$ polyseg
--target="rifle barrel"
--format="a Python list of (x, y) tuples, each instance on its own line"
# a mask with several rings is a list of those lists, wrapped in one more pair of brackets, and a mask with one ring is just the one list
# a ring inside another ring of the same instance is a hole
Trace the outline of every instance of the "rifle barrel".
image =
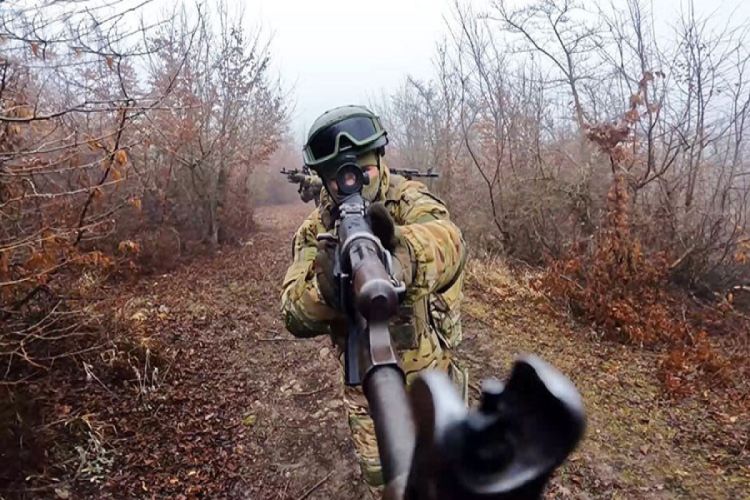
[(367, 398), (370, 412), (375, 428), (384, 481), (388, 484), (397, 477), (408, 473), (411, 465), (416, 439), (416, 432), (411, 411), (411, 407), (406, 394), (403, 375), (398, 368), (388, 365), (375, 367), (366, 377), (363, 386), (364, 392)]
[(394, 174), (401, 175), (409, 179), (413, 177), (422, 178), (439, 178), (439, 173), (429, 170), (425, 172), (420, 171), (416, 169), (407, 169), (391, 168), (390, 171)]

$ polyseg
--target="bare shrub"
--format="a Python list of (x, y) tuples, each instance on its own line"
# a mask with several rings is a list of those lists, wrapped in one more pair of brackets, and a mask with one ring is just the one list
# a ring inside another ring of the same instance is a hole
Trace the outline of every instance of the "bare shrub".
[(148, 28), (133, 21), (138, 5), (130, 3), (110, 7), (63, 1), (4, 5), (0, 19), (0, 34), (5, 42), (0, 64), (2, 83), (0, 87), (0, 199), (0, 291), (2, 297), (0, 358), (4, 367), (3, 380), (21, 380), (38, 370), (45, 371), (58, 359), (92, 348), (91, 343), (78, 342), (96, 330), (97, 319), (86, 310), (86, 301), (94, 292), (96, 285), (117, 263), (117, 253), (105, 251), (119, 243), (109, 241), (117, 231), (117, 212), (139, 204), (140, 189), (131, 155), (142, 137), (138, 126), (143, 117), (161, 104), (165, 95), (144, 90), (135, 77), (135, 64), (160, 47), (145, 47), (140, 40)]
[[(609, 155), (614, 177), (609, 193), (606, 218), (595, 236), (593, 251), (582, 249), (562, 260), (552, 261), (541, 283), (546, 291), (566, 302), (574, 314), (603, 331), (605, 337), (644, 347), (663, 349), (665, 354), (659, 371), (667, 390), (672, 394), (683, 395), (693, 390), (699, 382), (715, 387), (728, 385), (732, 382), (730, 358), (718, 350), (701, 323), (685, 316), (685, 298), (669, 289), (669, 258), (664, 252), (647, 252), (634, 230), (633, 210), (634, 201), (628, 180), (633, 164), (633, 143), (636, 137), (632, 130), (639, 112), (638, 100), (633, 99), (629, 110), (620, 122), (589, 127), (587, 136)], [(639, 92), (644, 93), (651, 77), (642, 78)]]
[(4, 4), (0, 20), (4, 50), (0, 62), (0, 243), (0, 319), (7, 324), (0, 349), (6, 378), (20, 362), (37, 370), (57, 358), (46, 349), (89, 331), (79, 317), (97, 282), (116, 272), (123, 274), (152, 269), (169, 270), (184, 251), (201, 243), (213, 248), (221, 242), (239, 241), (253, 228), (250, 183), (255, 164), (265, 161), (278, 145), (285, 123), (285, 108), (279, 86), (269, 75), (269, 46), (260, 32), (246, 32), (241, 25), (242, 18), (220, 3), (213, 18), (200, 11), (179, 10), (164, 22), (138, 19), (144, 3), (124, 2), (116, 6), (74, 1), (54, 1), (25, 6), (21, 3)]
[[(394, 133), (394, 160), (419, 168), (434, 167), (443, 175), (437, 186), (473, 244), (536, 264), (591, 246), (607, 215), (607, 196), (616, 173), (597, 142), (622, 139), (623, 129), (608, 126), (598, 130), (611, 136), (595, 138), (596, 124), (611, 124), (623, 118), (631, 138), (627, 163), (619, 162), (632, 204), (632, 230), (646, 251), (670, 254), (669, 279), (705, 297), (719, 297), (750, 280), (747, 252), (750, 187), (746, 157), (746, 125), (749, 111), (747, 85), (748, 44), (742, 20), (731, 20), (726, 26), (698, 16), (690, 3), (677, 15), (675, 27), (657, 36), (650, 11), (640, 0), (626, 0), (594, 10), (583, 2), (539, 0), (517, 9), (500, 0), (481, 10), (456, 1), (447, 40), (438, 47), (433, 81), (406, 80), (403, 88), (380, 103), (381, 112)], [(624, 102), (627, 114), (620, 116)]]
[[(147, 154), (152, 166), (148, 182), (154, 192), (165, 194), (164, 222), (173, 226), (188, 240), (197, 238), (214, 248), (221, 242), (239, 241), (252, 227), (252, 199), (250, 192), (253, 171), (257, 165), (266, 161), (281, 142), (285, 127), (286, 110), (279, 84), (270, 77), (268, 43), (259, 32), (247, 32), (242, 26), (242, 14), (229, 11), (227, 4), (219, 3), (214, 16), (198, 12), (196, 30), (191, 29), (193, 15), (183, 9), (153, 37), (153, 42), (165, 47), (149, 59), (149, 78), (154, 90), (172, 87), (165, 106), (149, 116), (146, 131), (149, 143)], [(172, 84), (169, 77), (180, 64), (184, 66), (180, 78)], [(183, 53), (188, 55), (184, 62), (179, 59)]]

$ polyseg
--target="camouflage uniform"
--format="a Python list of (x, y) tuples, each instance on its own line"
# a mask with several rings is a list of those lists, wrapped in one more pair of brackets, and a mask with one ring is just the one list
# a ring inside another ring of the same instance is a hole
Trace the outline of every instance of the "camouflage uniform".
[(317, 206), (319, 205), (320, 195), (322, 188), (322, 180), (316, 175), (305, 175), (300, 181), (299, 193), (302, 201), (306, 203), (313, 200)]
[(288, 174), (289, 182), (294, 183), (299, 185), (298, 192), (302, 201), (306, 203), (310, 201), (314, 201), (317, 207), (319, 204), (321, 191), (323, 186), (322, 181), (318, 175), (293, 172)]
[[(462, 340), (459, 307), (462, 296), (463, 267), (466, 256), (463, 238), (458, 228), (450, 221), (448, 211), (442, 201), (432, 195), (422, 183), (390, 174), (386, 165), (381, 163), (379, 189), (374, 201), (383, 201), (399, 230), (400, 244), (394, 256), (399, 260), (416, 271), (398, 315), (391, 322), (391, 335), (409, 384), (424, 369), (439, 369), (448, 372), (466, 398), (467, 376), (450, 351)], [(312, 212), (297, 231), (293, 243), (294, 260), (284, 278), (282, 296), (282, 313), (289, 331), (297, 337), (309, 337), (329, 333), (340, 349), (344, 346), (346, 326), (343, 316), (324, 302), (315, 276), (316, 236), (331, 229), (330, 199), (324, 190), (320, 207)], [(368, 414), (366, 400), (360, 388), (345, 387), (345, 398), (354, 442), (365, 479), (374, 488), (383, 483), (373, 424)]]

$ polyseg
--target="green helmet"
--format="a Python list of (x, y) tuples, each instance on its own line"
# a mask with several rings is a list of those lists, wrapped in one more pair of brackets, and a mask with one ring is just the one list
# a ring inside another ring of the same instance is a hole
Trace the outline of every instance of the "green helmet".
[(324, 178), (335, 172), (337, 161), (341, 154), (350, 153), (358, 155), (383, 147), (388, 143), (387, 134), (378, 116), (364, 106), (349, 105), (335, 108), (327, 111), (315, 120), (308, 134), (307, 141), (303, 149), (304, 163)]

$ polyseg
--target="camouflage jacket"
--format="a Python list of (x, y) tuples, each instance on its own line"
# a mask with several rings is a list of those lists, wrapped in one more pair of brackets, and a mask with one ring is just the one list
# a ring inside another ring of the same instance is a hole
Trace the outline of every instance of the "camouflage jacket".
[[(424, 184), (389, 173), (387, 166), (381, 165), (382, 180), (377, 200), (384, 202), (399, 229), (402, 246), (406, 251), (395, 254), (398, 259), (410, 258), (415, 274), (398, 315), (391, 322), (391, 333), (396, 348), (401, 355), (403, 368), (409, 374), (428, 368), (446, 368), (450, 360), (450, 349), (461, 340), (461, 328), (459, 310), (462, 295), (463, 269), (466, 256), (465, 245), (459, 229), (450, 220), (448, 211), (443, 202), (429, 192)], [(327, 231), (330, 202), (324, 191), (320, 206), (311, 213), (296, 232), (293, 242), (293, 261), (284, 278), (282, 293), (282, 313), (287, 329), (297, 337), (308, 337), (330, 333), (337, 345), (342, 346), (345, 333), (345, 322), (340, 312), (327, 306), (321, 296), (313, 268), (316, 251), (316, 235)]]

